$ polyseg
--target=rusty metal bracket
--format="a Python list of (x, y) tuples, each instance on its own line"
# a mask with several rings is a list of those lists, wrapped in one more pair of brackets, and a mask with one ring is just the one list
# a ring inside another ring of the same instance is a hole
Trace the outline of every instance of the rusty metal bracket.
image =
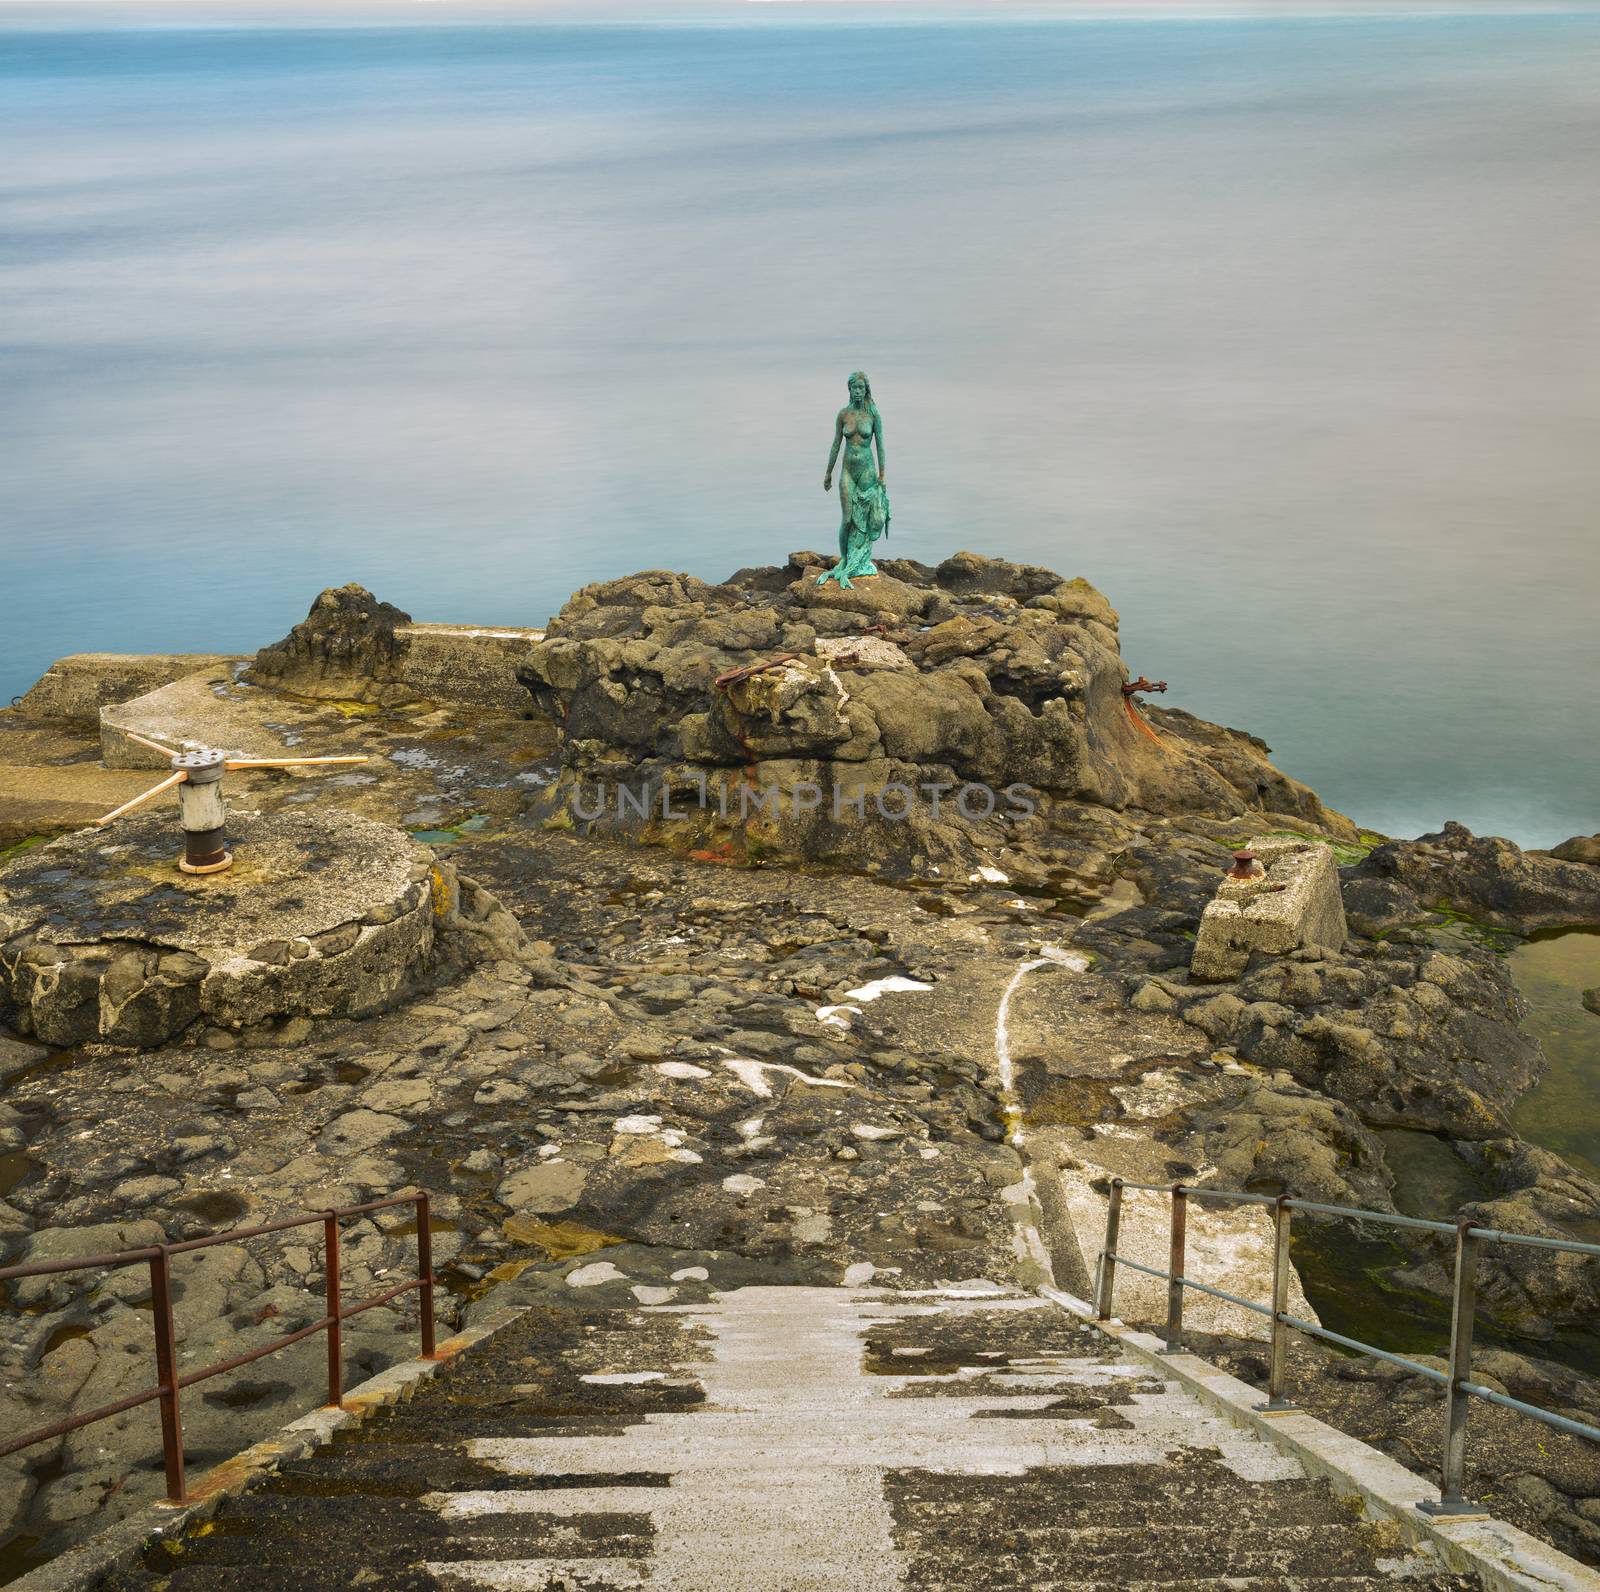
[(752, 664), (727, 670), (715, 677), (713, 683), (716, 688), (725, 691), (732, 685), (750, 677), (787, 662), (800, 659), (807, 655), (797, 652), (791, 651)]
[(1157, 681), (1153, 682), (1141, 675), (1138, 679), (1124, 684), (1121, 688), (1123, 696), (1132, 698), (1136, 693), (1146, 692), (1164, 693), (1169, 689), (1166, 681)]

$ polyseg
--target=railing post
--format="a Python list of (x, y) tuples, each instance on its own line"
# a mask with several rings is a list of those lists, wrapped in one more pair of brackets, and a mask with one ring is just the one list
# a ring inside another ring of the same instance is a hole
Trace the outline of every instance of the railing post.
[(1106, 1320), (1112, 1316), (1114, 1276), (1123, 1192), (1123, 1180), (1118, 1176), (1111, 1179), (1104, 1243), (1097, 1268), (1095, 1306), (1098, 1320)]
[(150, 1260), (154, 1330), (165, 1474), (168, 1504), (181, 1505), (186, 1501), (185, 1473), (175, 1330), (171, 1294), (169, 1249), (164, 1244)]
[(419, 1304), (422, 1358), (428, 1359), (435, 1358), (434, 1288), (431, 1237), (431, 1195), (426, 1189), (418, 1193), (416, 1219), (418, 1252)]
[(1463, 1492), (1467, 1419), (1471, 1396), (1462, 1385), (1471, 1380), (1471, 1357), (1475, 1308), (1477, 1240), (1472, 1234), (1470, 1220), (1463, 1217), (1457, 1223), (1454, 1288), (1453, 1292), (1449, 1370), (1450, 1380), (1445, 1404), (1441, 1472), (1441, 1496), (1437, 1503), (1423, 1502), (1417, 1507), (1424, 1512), (1440, 1516), (1474, 1515), (1483, 1513), (1482, 1506), (1467, 1499)]
[(1183, 1322), (1183, 1279), (1185, 1260), (1187, 1202), (1184, 1186), (1181, 1182), (1174, 1182), (1171, 1194), (1171, 1218), (1165, 1352), (1170, 1354), (1183, 1352), (1182, 1338)]
[(1283, 1318), (1287, 1312), (1290, 1266), (1290, 1233), (1291, 1215), (1287, 1194), (1278, 1196), (1274, 1206), (1274, 1250), (1272, 1296), (1272, 1331), (1267, 1402), (1257, 1410), (1267, 1413), (1289, 1412), (1298, 1408), (1286, 1395), (1288, 1328)]
[(341, 1267), (339, 1221), (336, 1210), (324, 1210), (326, 1314), (330, 1317), (327, 1334), (328, 1405), (338, 1407), (342, 1402), (342, 1340)]

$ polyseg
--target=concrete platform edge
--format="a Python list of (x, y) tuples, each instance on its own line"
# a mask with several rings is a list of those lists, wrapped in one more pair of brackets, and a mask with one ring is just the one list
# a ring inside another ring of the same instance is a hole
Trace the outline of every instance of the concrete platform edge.
[(531, 1306), (502, 1309), (438, 1344), (436, 1358), (399, 1362), (346, 1392), (341, 1408), (319, 1407), (202, 1475), (191, 1487), (191, 1501), (181, 1506), (151, 1504), (8, 1584), (7, 1592), (84, 1592), (97, 1578), (128, 1563), (160, 1539), (178, 1534), (189, 1524), (209, 1517), (224, 1500), (239, 1495), (272, 1475), (283, 1463), (303, 1458), (327, 1443), (337, 1431), (360, 1423), (376, 1411), (410, 1398), (418, 1386), (463, 1351), (483, 1342), (524, 1315)]
[(1098, 1321), (1091, 1305), (1060, 1289), (1045, 1286), (1040, 1292), (1114, 1341), (1164, 1377), (1176, 1381), (1234, 1424), (1250, 1429), (1299, 1461), (1309, 1474), (1327, 1479), (1339, 1494), (1360, 1499), (1370, 1513), (1396, 1521), (1410, 1542), (1430, 1544), (1443, 1564), (1460, 1573), (1476, 1573), (1491, 1592), (1600, 1592), (1600, 1574), (1506, 1523), (1491, 1519), (1435, 1520), (1418, 1512), (1417, 1503), (1438, 1499), (1437, 1488), (1373, 1448), (1304, 1413), (1263, 1415), (1256, 1408), (1264, 1394), (1193, 1354), (1162, 1354), (1163, 1340), (1117, 1320)]

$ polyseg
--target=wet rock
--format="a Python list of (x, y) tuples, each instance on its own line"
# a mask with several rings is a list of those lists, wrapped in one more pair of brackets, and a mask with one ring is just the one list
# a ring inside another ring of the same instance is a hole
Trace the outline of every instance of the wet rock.
[[(1496, 1191), (1494, 1198), (1469, 1206), (1467, 1212), (1478, 1225), (1535, 1236), (1576, 1238), (1587, 1243), (1600, 1220), (1600, 1185), (1552, 1153), (1512, 1138), (1460, 1145), (1460, 1152)], [(1479, 1307), (1505, 1327), (1534, 1340), (1548, 1338), (1559, 1327), (1591, 1324), (1600, 1310), (1600, 1277), (1591, 1258), (1572, 1253), (1515, 1246), (1485, 1245), (1479, 1273)]]
[(347, 1156), (369, 1150), (395, 1136), (410, 1131), (411, 1125), (399, 1117), (385, 1112), (361, 1108), (338, 1117), (324, 1129), (318, 1140), (318, 1148), (324, 1155)]
[(1378, 847), (1349, 874), (1353, 880), (1377, 879), (1405, 888), (1417, 901), (1418, 909), (1411, 922), (1440, 907), (1467, 914), (1484, 923), (1517, 930), (1600, 922), (1600, 870), (1583, 862), (1523, 850), (1499, 837), (1477, 837), (1459, 823), (1450, 822), (1440, 832), (1409, 841), (1392, 841)]
[[(657, 570), (585, 588), (569, 601), (518, 673), (540, 707), (565, 726), (561, 774), (535, 807), (540, 818), (699, 849), (750, 848), (906, 868), (913, 858), (976, 861), (985, 850), (1004, 850), (1038, 807), (999, 794), (1017, 784), (1050, 798), (1234, 814), (1253, 806), (1280, 807), (1351, 834), (1348, 824), (1270, 767), (1258, 742), (1184, 717), (1170, 727), (1192, 754), (1176, 759), (1127, 720), (1114, 613), (1093, 587), (1041, 570), (963, 554), (933, 572), (905, 563), (853, 592), (819, 587), (797, 567), (781, 583), (749, 570), (720, 588)], [(867, 630), (886, 615), (891, 626), (915, 617), (925, 626), (883, 646)], [(745, 769), (756, 769), (755, 807)]]
[(366, 1109), (376, 1113), (413, 1113), (428, 1105), (433, 1095), (433, 1087), (430, 1082), (420, 1079), (396, 1079), (383, 1082), (367, 1090), (362, 1097)]
[(178, 1191), (182, 1186), (177, 1179), (152, 1175), (128, 1180), (117, 1185), (113, 1191), (113, 1197), (131, 1206), (145, 1205)]
[(1360, 1208), (1390, 1210), (1390, 1177), (1377, 1139), (1363, 1127), (1354, 1110), (1284, 1081), (1253, 1083), (1240, 1097), (1200, 1108), (1189, 1116), (1189, 1125), (1204, 1135), (1205, 1158), (1216, 1166), (1213, 1181), (1220, 1187), (1235, 1189), (1275, 1184), (1302, 1197)]
[(261, 649), (243, 678), (254, 684), (288, 690), (302, 696), (385, 703), (411, 701), (416, 691), (397, 683), (403, 646), (395, 631), (411, 623), (411, 615), (378, 600), (362, 586), (351, 584), (321, 592), (304, 621), (294, 627), (284, 640)]
[[(44, 1228), (31, 1234), (24, 1245), (18, 1263), (29, 1264), (70, 1259), (165, 1243), (167, 1234), (157, 1222), (148, 1219), (77, 1227)], [(22, 1308), (47, 1301), (57, 1308), (71, 1297), (77, 1286), (70, 1272), (17, 1279), (11, 1286), (13, 1301)]]
[(1595, 835), (1574, 837), (1551, 849), (1550, 855), (1557, 860), (1600, 867), (1600, 833)]
[(1415, 893), (1394, 877), (1349, 877), (1350, 870), (1346, 870), (1341, 892), (1348, 924), (1353, 933), (1372, 938), (1425, 921), (1430, 915)]
[(524, 1211), (539, 1214), (553, 1214), (570, 1210), (581, 1200), (589, 1175), (586, 1169), (567, 1160), (553, 1159), (514, 1170), (496, 1188), (496, 1198), (514, 1211)]

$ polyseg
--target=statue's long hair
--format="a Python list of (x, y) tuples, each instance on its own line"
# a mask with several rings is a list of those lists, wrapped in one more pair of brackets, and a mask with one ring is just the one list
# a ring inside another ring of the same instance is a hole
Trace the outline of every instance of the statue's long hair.
[(865, 406), (875, 417), (878, 412), (873, 397), (870, 381), (865, 372), (861, 371), (855, 371), (847, 379), (847, 390), (849, 384), (859, 378), (865, 388)]

